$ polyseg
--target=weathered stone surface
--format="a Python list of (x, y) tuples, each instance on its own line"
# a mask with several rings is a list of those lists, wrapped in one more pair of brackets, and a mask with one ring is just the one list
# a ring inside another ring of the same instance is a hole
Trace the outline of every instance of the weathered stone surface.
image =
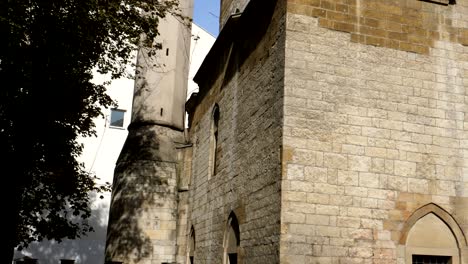
[[(148, 232), (155, 240), (163, 236), (177, 236), (182, 242), (192, 228), (196, 235), (195, 263), (223, 263), (226, 249), (225, 237), (230, 214), (236, 214), (239, 224), (240, 242), (237, 249), (239, 263), (337, 263), (409, 263), (413, 251), (405, 242), (413, 225), (425, 214), (436, 214), (450, 228), (459, 248), (454, 248), (453, 260), (461, 264), (467, 264), (468, 204), (468, 132), (467, 102), (468, 68), (468, 0), (446, 1), (438, 4), (434, 1), (326, 0), (281, 0), (264, 2), (255, 0), (224, 0), (221, 4), (221, 26), (224, 30), (198, 76), (201, 91), (190, 105), (190, 137), (193, 147), (185, 159), (191, 177), (181, 180), (190, 190), (181, 197), (177, 233), (167, 209), (175, 204), (162, 204), (158, 226), (164, 233)], [(217, 138), (215, 174), (211, 175), (210, 163), (213, 121), (212, 110), (217, 103), (220, 113)], [(165, 244), (153, 252), (163, 255), (177, 254)], [(173, 175), (174, 171), (160, 164), (160, 175)], [(183, 262), (186, 251), (179, 249), (177, 260)], [(246, 13), (232, 17), (225, 23), (236, 8)]]
[[(241, 16), (239, 23), (252, 23), (256, 24), (242, 24), (244, 28), (249, 27), (248, 32), (242, 32), (241, 42), (236, 40), (230, 58), (226, 58), (227, 72), (222, 72), (211, 81), (200, 79), (199, 101), (191, 113), (190, 135), (194, 144), (192, 160), (192, 179), (190, 187), (188, 226), (193, 227), (196, 234), (195, 262), (206, 263), (222, 263), (224, 255), (224, 239), (228, 217), (232, 211), (238, 218), (240, 230), (240, 243), (238, 251), (239, 263), (279, 263), (280, 219), (283, 217), (293, 224), (290, 228), (295, 233), (305, 229), (306, 215), (315, 205), (306, 203), (306, 192), (314, 191), (314, 185), (303, 186), (304, 179), (311, 176), (310, 168), (304, 165), (317, 161), (316, 153), (298, 151), (295, 157), (297, 163), (282, 167), (281, 156), (287, 156), (282, 150), (282, 125), (284, 76), (285, 6), (284, 1), (272, 1), (262, 13), (264, 18), (258, 20), (259, 16), (254, 10), (248, 11)], [(208, 159), (210, 151), (210, 129), (212, 122), (212, 109), (216, 103), (219, 107), (220, 117), (218, 127), (217, 173), (208, 178), (209, 166)], [(281, 216), (281, 182), (283, 173), (288, 175), (287, 201), (305, 200), (302, 204), (295, 204), (294, 209)], [(313, 116), (313, 113), (302, 113), (306, 116)], [(229, 3), (224, 1), (222, 7)], [(235, 3), (242, 4), (242, 0)]]
[[(285, 148), (291, 149), (292, 156), (285, 162), (288, 167), (299, 164), (295, 155), (299, 152), (314, 151), (316, 156), (323, 156), (323, 165), (315, 162), (312, 167), (306, 167), (302, 185), (288, 184), (289, 169), (283, 177), (283, 187), (293, 186), (307, 195), (306, 203), (315, 204), (315, 210), (306, 214), (304, 225), (315, 232), (303, 232), (300, 236), (307, 240), (316, 239), (313, 255), (306, 254), (306, 263), (406, 263), (406, 255), (396, 253), (405, 222), (419, 207), (433, 203), (452, 213), (453, 218), (459, 223), (464, 233), (468, 233), (468, 226), (459, 214), (467, 209), (455, 200), (467, 200), (465, 149), (466, 126), (462, 124), (466, 114), (464, 81), (467, 77), (468, 47), (460, 45), (457, 37), (447, 38), (437, 30), (456, 27), (452, 34), (460, 36), (467, 25), (468, 1), (457, 1), (457, 5), (444, 6), (414, 1), (305, 1), (289, 0), (286, 39), (285, 102), (297, 102), (315, 96), (313, 103), (295, 105), (294, 111), (284, 111)], [(290, 232), (288, 219), (282, 217), (283, 234), (281, 241), (289, 245), (281, 251), (282, 261), (299, 255), (290, 249), (299, 235)], [(432, 26), (433, 35), (426, 34), (426, 39), (415, 37), (416, 31), (409, 30), (405, 23), (419, 23), (419, 35)], [(302, 199), (282, 203), (282, 215), (289, 214)], [(458, 17), (437, 29), (433, 25), (441, 22), (433, 17), (438, 11), (440, 16)], [(324, 170), (336, 171), (336, 182), (319, 173)], [(289, 144), (310, 139), (313, 134), (318, 139), (310, 144)], [(301, 133), (287, 133), (298, 129), (298, 120), (309, 125), (301, 127)], [(342, 241), (339, 248), (328, 239), (317, 240), (318, 237)], [(345, 192), (342, 200), (335, 197), (341, 190)], [(307, 117), (301, 114), (313, 110), (315, 115)], [(407, 17), (409, 4), (414, 16)], [(462, 255), (467, 250), (465, 245), (459, 248)], [(308, 122), (318, 118), (319, 126)], [(326, 178), (328, 186), (322, 185)]]

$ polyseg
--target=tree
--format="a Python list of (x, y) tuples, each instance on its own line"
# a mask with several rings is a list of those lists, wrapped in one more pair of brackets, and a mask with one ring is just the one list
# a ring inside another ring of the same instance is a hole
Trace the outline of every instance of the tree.
[[(154, 41), (158, 34), (157, 28), (158, 20), (170, 12), (184, 19), (180, 14), (177, 0), (9, 0), (0, 3), (0, 31), (2, 38), (0, 42), (0, 78), (3, 84), (0, 90), (0, 153), (3, 158), (2, 174), (8, 179), (4, 210), (7, 217), (5, 226), (7, 247), (3, 247), (4, 252), (0, 257), (0, 263), (10, 263), (14, 247), (25, 247), (33, 241), (48, 239), (77, 238), (93, 230), (85, 220), (90, 217), (90, 193), (107, 191), (109, 187), (96, 185), (95, 175), (90, 175), (76, 159), (83, 149), (77, 140), (79, 136), (95, 136), (93, 119), (101, 114), (101, 108), (115, 104), (106, 93), (105, 84), (92, 83), (92, 70), (97, 68), (100, 73), (107, 73), (116, 79), (126, 75), (125, 68), (133, 59), (131, 53), (139, 44), (155, 51), (160, 46)], [(144, 41), (139, 37), (145, 35)]]

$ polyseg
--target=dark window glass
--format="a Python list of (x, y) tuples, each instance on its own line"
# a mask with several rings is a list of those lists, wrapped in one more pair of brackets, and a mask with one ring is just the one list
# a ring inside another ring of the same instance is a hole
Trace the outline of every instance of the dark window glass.
[(75, 260), (67, 259), (61, 259), (60, 262), (60, 264), (75, 264)]
[(116, 109), (112, 109), (111, 111), (111, 115), (110, 126), (117, 127), (123, 127), (124, 123), (124, 119), (125, 111), (123, 110)]
[(219, 107), (216, 106), (215, 111), (213, 115), (213, 123), (214, 145), (215, 143), (214, 150), (214, 155), (213, 162), (214, 162), (213, 166), (214, 175), (216, 175), (218, 170), (219, 160), (218, 162), (219, 157), (218, 152), (218, 132), (219, 118), (220, 116), (219, 111)]
[(412, 263), (415, 264), (450, 264), (451, 262), (451, 257), (449, 256), (441, 256), (421, 255), (413, 255), (412, 258)]
[(229, 264), (237, 264), (237, 254), (235, 253), (231, 253), (233, 254), (228, 254), (229, 260)]

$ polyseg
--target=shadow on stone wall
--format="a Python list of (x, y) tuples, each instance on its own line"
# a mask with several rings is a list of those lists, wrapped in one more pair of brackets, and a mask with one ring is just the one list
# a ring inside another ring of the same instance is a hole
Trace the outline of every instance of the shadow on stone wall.
[(133, 124), (129, 126), (129, 134), (117, 163), (114, 176), (113, 190), (107, 237), (106, 261), (139, 261), (146, 258), (152, 258), (154, 244), (162, 243), (155, 230), (160, 230), (159, 221), (173, 219), (175, 215), (174, 209), (176, 209), (175, 198), (175, 189), (176, 157), (174, 144), (170, 136), (165, 134), (164, 128), (159, 128), (151, 124), (142, 124), (137, 125)]
[(15, 252), (15, 259), (27, 256), (38, 260), (37, 264), (56, 264), (60, 263), (60, 259), (68, 259), (75, 260), (77, 264), (97, 264), (104, 263), (104, 253), (107, 224), (108, 206), (109, 203), (101, 200), (94, 194), (91, 199), (91, 201), (96, 201), (97, 207), (92, 210), (91, 218), (87, 221), (94, 227), (95, 231), (90, 233), (85, 237), (73, 240), (65, 239), (60, 243), (53, 241), (44, 241), (32, 244), (26, 249), (21, 252)]

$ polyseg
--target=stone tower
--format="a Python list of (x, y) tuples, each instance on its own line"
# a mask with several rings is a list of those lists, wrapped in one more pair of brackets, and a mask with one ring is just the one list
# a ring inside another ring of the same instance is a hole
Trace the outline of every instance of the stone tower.
[[(178, 199), (177, 176), (180, 171), (181, 157), (180, 151), (186, 142), (184, 135), (185, 104), (189, 66), (190, 34), (190, 27), (172, 15), (160, 20), (158, 28), (161, 37), (157, 40), (163, 45), (155, 56), (150, 57), (145, 49), (139, 49), (137, 60), (137, 72), (135, 84), (131, 123), (129, 127), (129, 134), (117, 163), (115, 171), (106, 245), (106, 261), (129, 263), (174, 263), (177, 258), (178, 243), (177, 238), (178, 226)], [(180, 0), (180, 6), (185, 16), (191, 16), (193, 0)]]

